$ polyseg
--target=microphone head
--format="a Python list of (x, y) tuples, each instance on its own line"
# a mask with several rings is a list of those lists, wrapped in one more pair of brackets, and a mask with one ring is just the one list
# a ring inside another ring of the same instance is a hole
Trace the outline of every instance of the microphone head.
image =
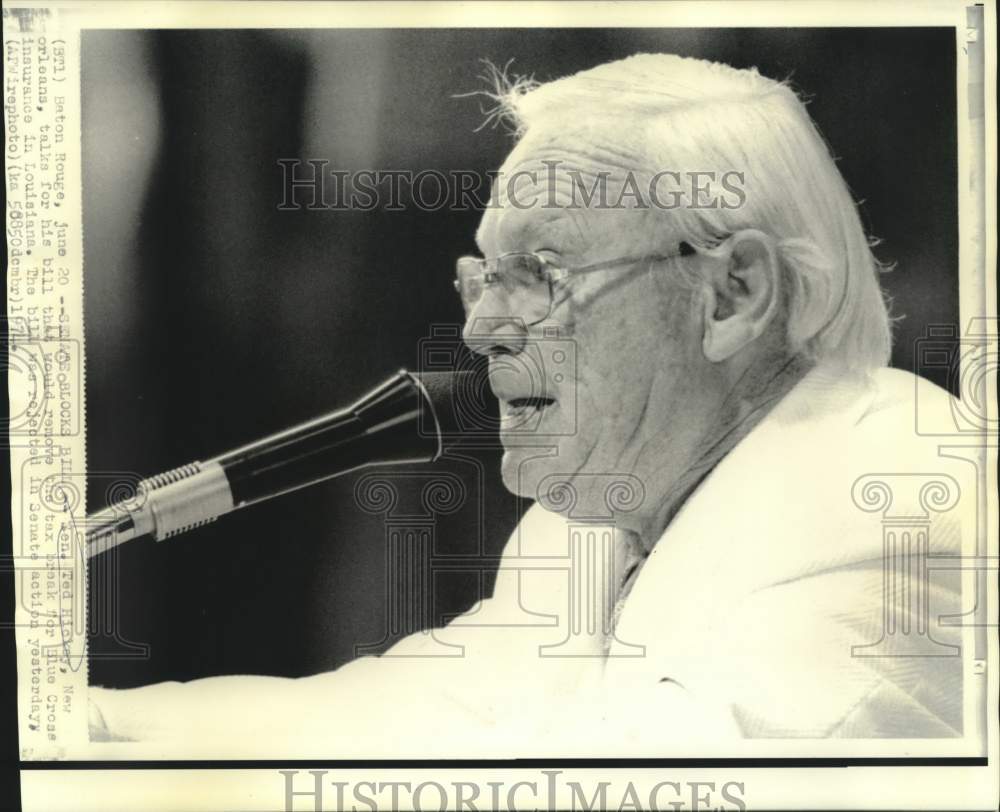
[(467, 371), (455, 372), (425, 372), (411, 373), (426, 394), (430, 407), (421, 417), (420, 431), (427, 434), (436, 433), (440, 436), (443, 448), (464, 440), (475, 440), (492, 445), (497, 441), (499, 426), (499, 410), (497, 401), (489, 385), (487, 372), (485, 368), (480, 372)]

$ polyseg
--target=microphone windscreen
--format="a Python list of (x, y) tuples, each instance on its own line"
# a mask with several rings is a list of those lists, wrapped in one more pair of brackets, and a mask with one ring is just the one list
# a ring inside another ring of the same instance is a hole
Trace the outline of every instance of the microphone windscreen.
[[(456, 372), (424, 372), (414, 373), (414, 377), (421, 383), (431, 403), (433, 415), (426, 415), (421, 427), (421, 433), (438, 429), (446, 446), (464, 439), (476, 439), (486, 442), (496, 441), (499, 427), (499, 413), (497, 401), (489, 385), (487, 370), (483, 368), (481, 372), (466, 371)], [(432, 419), (437, 426), (429, 425)]]

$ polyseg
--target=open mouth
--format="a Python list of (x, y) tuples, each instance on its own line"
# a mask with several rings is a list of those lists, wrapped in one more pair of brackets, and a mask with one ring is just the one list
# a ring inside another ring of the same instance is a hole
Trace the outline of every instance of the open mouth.
[(556, 402), (554, 398), (544, 397), (523, 397), (511, 399), (505, 402), (504, 416), (510, 420), (529, 419)]

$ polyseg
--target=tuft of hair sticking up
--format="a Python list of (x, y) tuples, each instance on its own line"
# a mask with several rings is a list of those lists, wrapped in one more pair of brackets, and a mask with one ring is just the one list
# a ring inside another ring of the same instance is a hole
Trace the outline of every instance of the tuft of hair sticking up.
[(517, 76), (509, 73), (513, 58), (500, 68), (489, 60), (481, 60), (485, 70), (477, 76), (488, 88), (458, 94), (454, 94), (454, 98), (480, 97), (488, 101), (492, 106), (488, 107), (480, 106), (485, 120), (476, 128), (477, 132), (488, 126), (495, 128), (500, 125), (506, 125), (516, 135), (521, 135), (517, 130), (517, 117), (513, 110), (514, 99), (538, 88), (540, 84), (531, 76)]
[(763, 77), (754, 69), (738, 69), (722, 64), (668, 54), (639, 54), (540, 85), (533, 78), (508, 76), (510, 62), (501, 70), (489, 63), (485, 77), (492, 89), (476, 93), (492, 102), (485, 124), (506, 123), (519, 139), (540, 128), (564, 127), (567, 121), (586, 121), (589, 133), (599, 132), (610, 143), (639, 141), (650, 174), (664, 170), (742, 172), (746, 199), (739, 208), (681, 206), (656, 212), (659, 227), (696, 246), (711, 246), (743, 227), (767, 231), (777, 242), (787, 289), (789, 349), (818, 361), (831, 362), (861, 372), (888, 364), (891, 346), (891, 318), (877, 277), (882, 270), (861, 225), (857, 207), (827, 145), (789, 83)]

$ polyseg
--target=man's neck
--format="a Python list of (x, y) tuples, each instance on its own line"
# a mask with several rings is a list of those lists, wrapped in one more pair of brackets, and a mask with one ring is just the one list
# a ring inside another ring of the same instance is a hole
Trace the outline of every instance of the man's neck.
[(655, 510), (632, 518), (628, 529), (637, 534), (642, 546), (648, 554), (685, 503), (702, 482), (728, 453), (745, 438), (787, 393), (808, 373), (814, 364), (798, 355), (775, 362), (771, 359), (770, 363), (748, 366), (734, 383), (728, 395), (720, 405), (711, 430), (705, 433), (696, 453), (685, 467), (680, 475), (673, 478), (666, 491), (656, 502)]

